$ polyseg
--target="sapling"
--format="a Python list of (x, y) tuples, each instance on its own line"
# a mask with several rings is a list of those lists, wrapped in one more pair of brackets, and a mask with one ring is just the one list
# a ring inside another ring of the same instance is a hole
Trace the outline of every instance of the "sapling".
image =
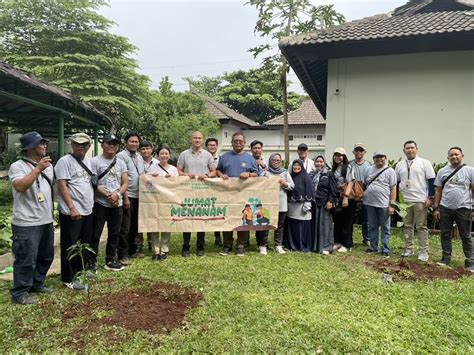
[[(415, 204), (411, 203), (406, 203), (402, 192), (400, 192), (399, 195), (399, 201), (394, 201), (395, 206), (395, 210), (396, 212), (402, 219), (406, 217), (408, 213), (407, 210)], [(396, 227), (401, 227), (404, 225), (403, 221), (398, 221), (396, 225), (398, 226)]]
[(95, 256), (95, 253), (88, 243), (82, 243), (81, 241), (77, 241), (74, 245), (71, 246), (67, 249), (68, 253), (68, 260), (70, 261), (77, 257), (81, 260), (81, 269), (75, 274), (75, 278), (79, 280), (85, 287), (86, 292), (88, 297), (88, 301), (90, 302), (90, 296), (89, 291), (90, 289), (89, 284), (89, 280), (90, 272), (86, 268), (86, 264), (84, 258), (84, 254), (86, 251), (91, 253)]

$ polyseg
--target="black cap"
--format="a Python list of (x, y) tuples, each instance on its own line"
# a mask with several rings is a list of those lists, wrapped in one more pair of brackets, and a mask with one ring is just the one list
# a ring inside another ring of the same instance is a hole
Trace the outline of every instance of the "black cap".
[(120, 144), (120, 141), (118, 137), (113, 134), (107, 134), (105, 135), (104, 136), (102, 142), (109, 144), (112, 143)]
[(302, 143), (298, 145), (297, 150), (308, 150), (308, 148), (307, 144), (303, 143)]
[(44, 142), (48, 142), (50, 141), (46, 139), (41, 136), (38, 132), (34, 131), (26, 133), (20, 138), (21, 145), (22, 143), (22, 149), (20, 150), (24, 151), (35, 148), (41, 143)]
[(250, 143), (250, 148), (253, 148), (255, 145), (260, 144), (263, 148), (263, 144), (262, 142), (258, 140), (255, 140)]

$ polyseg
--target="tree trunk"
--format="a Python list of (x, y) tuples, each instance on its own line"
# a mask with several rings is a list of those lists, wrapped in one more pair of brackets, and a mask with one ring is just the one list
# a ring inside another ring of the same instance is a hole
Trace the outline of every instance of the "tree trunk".
[(287, 93), (287, 71), (288, 65), (286, 60), (284, 60), (281, 75), (282, 100), (283, 112), (283, 133), (284, 139), (285, 159), (289, 165), (290, 161), (289, 143), (288, 126), (288, 103), (287, 98), (288, 100)]

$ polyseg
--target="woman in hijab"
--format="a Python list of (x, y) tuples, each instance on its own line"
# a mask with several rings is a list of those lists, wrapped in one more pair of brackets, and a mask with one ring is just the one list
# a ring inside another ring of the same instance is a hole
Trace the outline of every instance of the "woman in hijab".
[(287, 220), (285, 225), (284, 242), (286, 247), (291, 250), (297, 251), (310, 252), (313, 244), (314, 236), (312, 232), (311, 219), (312, 215), (311, 211), (312, 203), (314, 197), (312, 181), (304, 167), (303, 161), (299, 160), (295, 160), (292, 165), (290, 174), (295, 185), (293, 189), (288, 192), (288, 205)]
[(349, 164), (345, 149), (343, 148), (336, 148), (333, 155), (332, 170), (335, 176), (341, 196), (339, 198), (338, 203), (341, 208), (339, 213), (334, 214), (334, 249), (344, 253), (352, 250), (353, 246), (353, 223), (355, 208), (355, 204), (350, 204), (348, 199), (355, 179), (353, 170), (351, 164)]
[(277, 228), (274, 233), (275, 252), (279, 254), (285, 254), (282, 244), (283, 240), (284, 225), (288, 208), (288, 198), (287, 191), (291, 191), (295, 186), (292, 178), (290, 174), (286, 169), (282, 167), (282, 159), (280, 153), (274, 153), (269, 158), (269, 164), (268, 169), (265, 173), (265, 176), (271, 177), (272, 176), (279, 176), (280, 178), (279, 208), (278, 223)]
[(316, 157), (314, 161), (315, 169), (310, 174), (314, 189), (315, 196), (313, 214), (314, 242), (312, 247), (312, 251), (320, 253), (324, 255), (328, 255), (332, 252), (334, 243), (333, 224), (332, 215), (330, 211), (334, 206), (338, 198), (338, 188), (336, 179), (333, 172), (328, 169), (324, 157), (320, 155)]

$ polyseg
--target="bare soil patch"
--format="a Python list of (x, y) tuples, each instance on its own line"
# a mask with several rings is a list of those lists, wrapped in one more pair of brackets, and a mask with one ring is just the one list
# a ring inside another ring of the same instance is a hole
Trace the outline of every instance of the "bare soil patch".
[(441, 280), (441, 279), (448, 280), (455, 280), (465, 276), (471, 276), (472, 274), (464, 268), (460, 267), (457, 268), (443, 267), (433, 264), (424, 264), (407, 260), (398, 261), (382, 260), (375, 260), (371, 261), (366, 261), (366, 264), (382, 272), (393, 276), (394, 279), (399, 280), (420, 281)]

